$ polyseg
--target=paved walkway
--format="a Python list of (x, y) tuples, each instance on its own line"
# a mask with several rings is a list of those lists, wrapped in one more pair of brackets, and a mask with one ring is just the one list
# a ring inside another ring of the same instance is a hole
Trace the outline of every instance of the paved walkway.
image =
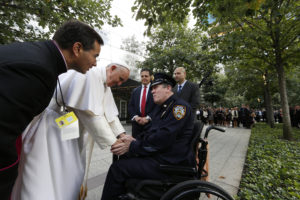
[[(250, 129), (238, 128), (227, 128), (225, 133), (212, 130), (208, 138), (210, 146), (210, 181), (222, 187), (232, 195), (237, 194), (247, 151), (250, 134)], [(101, 198), (102, 190), (108, 168), (112, 162), (112, 156), (109, 149), (102, 150), (95, 144), (89, 173), (88, 186), (89, 190), (88, 193), (87, 200), (98, 200)], [(131, 133), (131, 127), (125, 124), (126, 133)]]

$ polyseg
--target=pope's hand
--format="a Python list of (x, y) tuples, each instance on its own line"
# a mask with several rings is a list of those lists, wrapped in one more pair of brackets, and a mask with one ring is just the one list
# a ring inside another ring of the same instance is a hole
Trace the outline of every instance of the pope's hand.
[(115, 143), (112, 144), (112, 146), (116, 145), (116, 144), (124, 142), (120, 139), (117, 139)]
[(134, 140), (135, 140), (132, 136), (128, 135), (126, 135), (121, 138), (117, 140), (118, 141), (114, 143), (111, 148), (111, 152), (116, 155), (122, 155), (129, 151), (129, 147), (131, 142)]

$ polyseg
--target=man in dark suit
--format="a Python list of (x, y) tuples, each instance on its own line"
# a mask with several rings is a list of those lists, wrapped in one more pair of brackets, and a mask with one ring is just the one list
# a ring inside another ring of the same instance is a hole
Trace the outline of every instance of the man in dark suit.
[(183, 67), (179, 67), (175, 69), (174, 74), (175, 79), (177, 83), (175, 87), (173, 89), (174, 94), (176, 94), (176, 95), (184, 100), (189, 103), (192, 109), (193, 119), (197, 118), (196, 117), (196, 109), (198, 108), (199, 104), (200, 97), (199, 90), (198, 86), (196, 84), (186, 80), (186, 71)]
[(99, 34), (88, 25), (76, 20), (70, 20), (61, 26), (56, 32), (52, 41), (15, 43), (7, 45), (0, 46), (0, 138), (0, 195), (1, 199), (5, 200), (9, 199), (10, 193), (16, 178), (20, 151), (21, 147), (21, 134), (33, 118), (44, 110), (48, 106), (56, 86), (58, 75), (67, 71), (67, 69), (74, 69), (84, 74), (90, 68), (96, 65), (96, 59), (100, 52), (100, 45), (103, 45), (103, 41)]
[(142, 69), (140, 74), (141, 78), (142, 85), (134, 89), (132, 93), (128, 108), (129, 112), (130, 118), (132, 121), (132, 136), (135, 138), (140, 133), (146, 130), (151, 126), (152, 112), (153, 111), (155, 106), (150, 88), (151, 77), (152, 73), (149, 69)]

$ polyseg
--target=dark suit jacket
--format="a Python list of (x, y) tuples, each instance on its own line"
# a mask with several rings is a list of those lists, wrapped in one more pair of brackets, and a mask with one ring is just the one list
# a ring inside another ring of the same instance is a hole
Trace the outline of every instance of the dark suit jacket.
[[(128, 106), (129, 116), (131, 120), (135, 115), (141, 116), (140, 107), (140, 99), (142, 88), (142, 86), (139, 86), (133, 90)], [(151, 88), (150, 90), (149, 88), (146, 101), (145, 112), (146, 116), (149, 116), (151, 119), (153, 116), (153, 112), (156, 105), (153, 100), (153, 96), (151, 92)], [(132, 131), (133, 136), (135, 136), (140, 132), (145, 130), (145, 128), (149, 128), (150, 124), (149, 122), (146, 127), (138, 125), (136, 122), (133, 122)]]
[[(141, 116), (140, 107), (140, 99), (142, 88), (142, 86), (139, 86), (133, 90), (129, 103), (128, 112), (129, 110), (130, 119), (131, 119), (136, 115)], [(147, 115), (150, 116), (152, 119), (152, 112), (155, 106), (155, 104), (153, 100), (153, 96), (151, 92), (151, 88), (150, 90), (149, 88), (146, 101), (145, 111), (146, 117)]]
[(194, 118), (196, 114), (196, 110), (199, 105), (200, 97), (199, 88), (196, 84), (189, 81), (186, 81), (185, 85), (184, 86), (179, 94), (177, 93), (178, 89), (178, 84), (176, 84), (176, 85), (173, 89), (174, 94), (175, 94), (179, 97), (184, 100), (188, 103), (189, 103), (191, 107), (193, 112), (192, 111)]
[(42, 42), (36, 42), (14, 43), (13, 44), (0, 46), (0, 138), (0, 168), (15, 161), (17, 157), (15, 146), (16, 138), (21, 134), (32, 119), (46, 108), (50, 101), (56, 85), (58, 75), (64, 72), (67, 70), (62, 56), (58, 49), (52, 41), (46, 41)]

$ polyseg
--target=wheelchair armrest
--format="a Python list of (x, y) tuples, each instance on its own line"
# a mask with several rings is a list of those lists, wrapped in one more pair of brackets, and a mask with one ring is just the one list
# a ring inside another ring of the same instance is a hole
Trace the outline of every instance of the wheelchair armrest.
[(193, 167), (182, 166), (174, 165), (165, 165), (161, 164), (159, 167), (159, 169), (163, 172), (167, 174), (170, 174), (178, 176), (195, 176), (197, 173), (197, 169)]

